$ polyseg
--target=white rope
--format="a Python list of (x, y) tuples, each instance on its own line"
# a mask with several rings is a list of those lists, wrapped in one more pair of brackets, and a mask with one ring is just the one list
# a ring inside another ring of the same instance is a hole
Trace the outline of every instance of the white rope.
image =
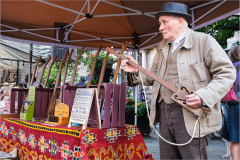
[[(196, 126), (199, 119), (202, 117), (203, 113), (199, 116), (195, 123), (194, 128), (194, 130), (190, 140), (188, 142), (180, 144), (170, 142), (165, 139), (157, 132), (153, 126), (152, 122), (151, 121), (150, 115), (148, 109), (148, 104), (146, 100), (146, 94), (142, 78), (140, 70), (139, 73), (140, 77), (144, 92), (145, 101), (147, 110), (148, 118), (149, 118), (150, 124), (153, 129), (161, 139), (168, 143), (172, 145), (179, 146), (183, 146), (189, 144), (192, 140), (194, 136), (196, 130)], [(131, 59), (135, 61), (136, 64), (137, 62), (133, 59)]]

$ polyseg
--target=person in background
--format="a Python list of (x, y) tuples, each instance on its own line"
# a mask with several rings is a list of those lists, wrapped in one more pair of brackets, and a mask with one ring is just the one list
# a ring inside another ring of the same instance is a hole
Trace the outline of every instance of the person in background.
[(139, 95), (139, 101), (141, 102), (145, 102), (145, 98), (144, 91), (142, 88)]
[(88, 81), (89, 77), (89, 75), (86, 76), (86, 81)]
[(81, 75), (79, 83), (78, 83), (73, 86), (80, 86), (85, 85), (84, 81), (85, 83), (85, 78), (86, 77), (82, 76)]
[[(34, 84), (33, 82), (32, 86), (37, 87), (38, 83), (38, 79), (37, 81), (35, 76), (34, 79)], [(24, 87), (27, 88), (28, 80), (28, 73), (25, 77), (25, 80), (26, 84), (24, 84)], [(40, 84), (40, 88), (43, 88), (43, 84), (41, 82)]]
[(151, 106), (151, 99), (152, 98), (148, 99), (148, 102)]
[[(231, 142), (230, 147), (231, 154), (232, 160), (239, 160), (240, 158), (240, 152), (239, 133), (239, 103), (234, 105), (222, 103), (221, 105), (225, 108), (224, 113), (224, 120), (221, 132), (221, 137)], [(237, 75), (236, 80), (234, 83), (234, 88), (237, 98), (240, 99), (240, 90), (239, 86), (240, 82), (240, 46), (238, 45), (234, 45), (229, 52), (229, 56), (231, 61), (232, 61), (233, 65), (238, 71)]]
[(72, 79), (69, 79), (66, 83), (65, 81), (65, 85), (67, 85), (67, 86), (71, 84)]

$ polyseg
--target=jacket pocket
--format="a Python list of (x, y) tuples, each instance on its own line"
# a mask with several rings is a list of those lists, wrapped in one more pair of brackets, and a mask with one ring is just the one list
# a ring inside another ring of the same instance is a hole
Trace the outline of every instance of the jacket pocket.
[(222, 118), (221, 120), (222, 116), (221, 118), (221, 113), (218, 113), (218, 111), (214, 109), (210, 110), (213, 112), (209, 115), (205, 114), (203, 115), (205, 123), (206, 126), (208, 127), (212, 127), (218, 125), (222, 123)]
[(205, 67), (204, 63), (200, 63), (198, 64), (190, 64), (190, 66), (191, 78), (195, 89), (197, 90), (208, 85), (207, 75), (206, 74)]

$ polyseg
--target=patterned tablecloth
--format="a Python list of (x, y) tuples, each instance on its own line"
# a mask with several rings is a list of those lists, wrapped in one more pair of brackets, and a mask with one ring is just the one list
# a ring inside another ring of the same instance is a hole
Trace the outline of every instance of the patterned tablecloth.
[(75, 160), (84, 159), (143, 159), (144, 156), (149, 154), (141, 134), (138, 128), (133, 125), (127, 125), (123, 128), (97, 129), (90, 128), (86, 130), (80, 130), (69, 128), (65, 126), (49, 125), (43, 123), (31, 122), (13, 118), (1, 119), (1, 125), (0, 129), (1, 135), (0, 143), (1, 150), (5, 152), (11, 152), (14, 148), (18, 148), (18, 154), (21, 159), (44, 159), (48, 160), (57, 159), (71, 159)]

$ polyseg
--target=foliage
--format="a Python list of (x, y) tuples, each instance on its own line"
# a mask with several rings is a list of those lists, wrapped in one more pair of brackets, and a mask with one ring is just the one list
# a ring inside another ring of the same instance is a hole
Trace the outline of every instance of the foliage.
[(49, 77), (49, 79), (47, 83), (47, 86), (46, 87), (50, 88), (54, 88), (55, 86), (56, 81), (51, 77)]
[[(60, 67), (60, 63), (62, 62), (55, 62), (53, 66), (52, 67), (49, 78), (48, 82), (46, 87), (53, 88), (54, 88), (55, 85), (50, 85), (52, 81), (56, 82), (57, 77), (58, 73), (58, 68)], [(66, 76), (66, 80), (71, 79), (71, 77), (72, 77), (75, 65), (75, 61), (71, 61), (71, 59), (68, 65), (67, 75)], [(45, 69), (43, 77), (43, 83), (44, 85), (49, 69), (50, 68), (48, 68), (46, 69)], [(62, 68), (61, 75), (61, 82), (63, 79), (64, 73), (66, 64), (64, 63)], [(79, 81), (79, 77), (77, 72), (78, 72), (79, 69), (78, 68), (75, 76), (75, 81)], [(50, 77), (52, 77), (52, 78), (50, 81)]]
[[(58, 70), (55, 65), (53, 65), (51, 70), (50, 75), (48, 80), (47, 85), (46, 87), (50, 88), (54, 88), (55, 84), (52, 83), (55, 82), (56, 82), (58, 71)], [(43, 84), (45, 84), (46, 79), (49, 69), (50, 68), (46, 68), (44, 72), (43, 76), (42, 80), (43, 78)]]
[(239, 16), (234, 16), (236, 15), (229, 17), (225, 19), (219, 21), (207, 26), (197, 30), (197, 31), (206, 33), (212, 35), (223, 48), (227, 40), (228, 39), (233, 37), (235, 32), (238, 31), (239, 31)]
[[(136, 105), (135, 104), (135, 97), (126, 97), (125, 102), (125, 106), (128, 107)], [(138, 102), (139, 102), (139, 101), (138, 100)]]
[[(96, 51), (94, 54), (90, 52), (90, 50), (86, 51), (84, 51), (83, 54), (85, 56), (81, 56), (80, 61), (82, 65), (83, 63), (83, 66), (87, 66), (89, 70), (90, 69), (91, 69), (93, 63), (94, 57), (95, 59)], [(107, 63), (106, 67), (108, 68), (112, 68), (113, 65), (116, 61), (117, 63), (118, 58), (112, 57), (114, 56), (109, 55), (107, 59)], [(106, 56), (106, 52), (101, 52), (98, 57), (96, 64), (96, 67), (101, 67), (105, 56)], [(79, 51), (80, 53), (80, 50)]]
[[(82, 69), (84, 68), (82, 67), (87, 67), (88, 71), (90, 71), (92, 67), (93, 62), (96, 55), (96, 51), (94, 54), (89, 50), (84, 50), (83, 55), (82, 57), (81, 55), (80, 61)], [(107, 63), (106, 66), (107, 68), (111, 68), (112, 69), (113, 64), (118, 61), (118, 58), (111, 55), (109, 55), (107, 59)], [(106, 55), (106, 52), (100, 52), (100, 53), (97, 59), (96, 66), (97, 67), (101, 67), (104, 59)], [(97, 85), (99, 80), (98, 78), (94, 78), (96, 79), (92, 79), (91, 85)], [(112, 71), (110, 78), (111, 79), (112, 79), (114, 74)], [(80, 52), (80, 50), (77, 51)]]
[[(125, 107), (126, 105), (125, 112), (125, 116), (127, 117), (135, 114), (135, 98), (133, 97), (127, 97), (125, 100)], [(137, 112), (138, 116), (143, 116), (144, 111), (146, 111), (146, 103), (144, 102), (139, 102), (139, 100), (137, 100)], [(149, 102), (148, 105), (149, 106), (150, 106)]]
[[(79, 60), (78, 65), (79, 66), (76, 73), (75, 78), (75, 82), (78, 82), (80, 79), (80, 75), (78, 75), (79, 68), (80, 69), (85, 69), (87, 66), (88, 70), (90, 70), (92, 65), (95, 54), (92, 54), (91, 50), (87, 50), (85, 49), (82, 54)], [(60, 63), (62, 62), (55, 62), (53, 66), (52, 67), (50, 75), (51, 78), (52, 77), (51, 81), (49, 78), (47, 85), (47, 87), (54, 87), (54, 85), (52, 85), (52, 82), (56, 82), (57, 77), (58, 73), (58, 68), (60, 67)], [(66, 78), (66, 80), (71, 79), (72, 77), (75, 65), (75, 61), (70, 60), (68, 67)], [(109, 54), (107, 61), (107, 66), (108, 68), (112, 68), (112, 66), (118, 59), (110, 55)], [(106, 52), (101, 52), (98, 57), (96, 65), (96, 67), (98, 67), (102, 66), (102, 63), (104, 58), (106, 54)], [(49, 70), (49, 68), (45, 69), (43, 77), (43, 84), (45, 83), (46, 77)], [(64, 63), (62, 68), (61, 75), (61, 82), (63, 79), (64, 73), (66, 64)], [(94, 84), (98, 84), (98, 79), (93, 79), (91, 84), (94, 85)], [(77, 52), (78, 55), (82, 49), (78, 49)], [(113, 76), (113, 75), (114, 74), (110, 75)]]
[[(82, 54), (82, 55), (79, 60), (79, 64), (81, 64), (80, 67), (81, 69), (85, 69), (86, 65), (87, 66), (89, 59), (90, 54), (92, 54), (91, 50), (87, 50), (85, 49)], [(79, 54), (81, 50), (82, 49), (78, 49), (77, 52)]]
[[(97, 79), (92, 79), (91, 84), (92, 85), (98, 85), (98, 81), (100, 80)], [(86, 86), (88, 84), (87, 82)]]
[(129, 86), (126, 90), (126, 97), (130, 97), (132, 90)]

